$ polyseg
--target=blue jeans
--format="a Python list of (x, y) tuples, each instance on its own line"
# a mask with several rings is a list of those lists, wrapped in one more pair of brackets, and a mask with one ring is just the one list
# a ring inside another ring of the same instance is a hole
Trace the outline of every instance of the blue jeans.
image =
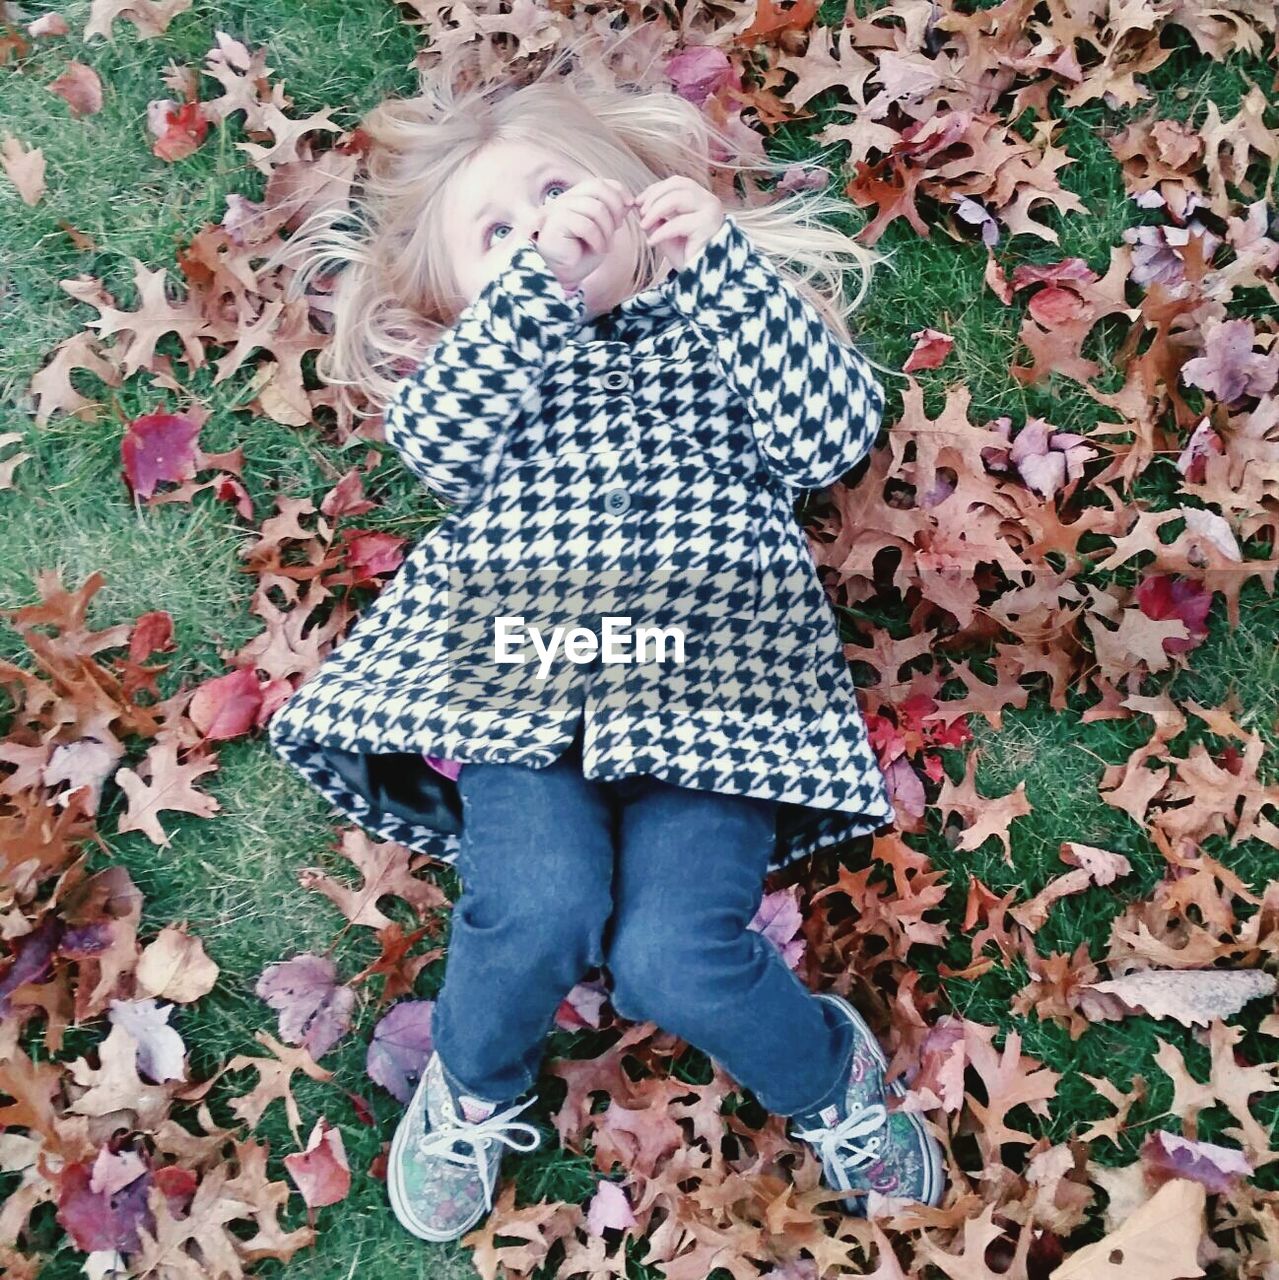
[(760, 903), (774, 836), (775, 800), (699, 791), (646, 775), (592, 782), (582, 775), (580, 721), (574, 744), (547, 767), (467, 762), (458, 778), (464, 818), (456, 867), (464, 888), (453, 909), (445, 977), (431, 1016), (434, 1046), (455, 1089), (483, 1099), (510, 1101), (533, 1086), (560, 1001), (591, 967), (608, 965), (614, 1010), (628, 1020), (654, 1022), (711, 1057), (770, 1112), (786, 1117), (814, 1111), (844, 1096), (855, 1034), (833, 1003), (815, 998), (765, 936), (747, 927)]

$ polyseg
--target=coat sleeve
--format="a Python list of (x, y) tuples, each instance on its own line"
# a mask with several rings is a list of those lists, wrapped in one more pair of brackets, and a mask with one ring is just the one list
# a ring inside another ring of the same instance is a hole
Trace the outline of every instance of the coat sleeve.
[(531, 240), (518, 246), (502, 271), (490, 279), (444, 335), (430, 349), (422, 363), (395, 386), (383, 412), (384, 436), (418, 478), (449, 502), (467, 504), (482, 493), (495, 477), (508, 435), (530, 393), (537, 385), (545, 362), (581, 322), (585, 310), (580, 290), (567, 294)]
[(883, 418), (884, 393), (870, 366), (856, 348), (839, 340), (818, 312), (750, 241), (730, 214), (694, 259), (666, 281), (674, 305), (711, 342), (724, 374), (751, 410), (752, 425), (765, 467), (782, 481), (801, 488), (819, 488), (837, 481), (871, 449)]

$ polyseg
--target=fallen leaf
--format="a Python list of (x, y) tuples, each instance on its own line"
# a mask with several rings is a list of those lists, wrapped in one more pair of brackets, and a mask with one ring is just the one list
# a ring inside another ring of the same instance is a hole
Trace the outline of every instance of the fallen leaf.
[(306, 952), (285, 961), (269, 965), (260, 976), (255, 987), (256, 994), (279, 1012), (279, 1034), (286, 1043), (303, 1045), (315, 1060), (328, 1052), (349, 1031), (355, 1004), (355, 995), (351, 988), (337, 982), (335, 962), (330, 958)]
[(133, 1039), (137, 1048), (137, 1068), (157, 1084), (170, 1080), (186, 1080), (185, 1046), (177, 1030), (167, 1023), (175, 1005), (158, 1006), (153, 998), (134, 1000), (111, 1000), (109, 1016), (112, 1023), (123, 1027)]
[(587, 1215), (588, 1230), (595, 1235), (602, 1235), (605, 1229), (625, 1230), (635, 1225), (635, 1218), (623, 1189), (614, 1182), (601, 1178), (591, 1199)]
[(85, 41), (97, 36), (111, 39), (111, 29), (116, 20), (127, 20), (136, 27), (138, 39), (151, 39), (163, 34), (174, 17), (191, 8), (193, 0), (92, 0), (88, 22), (84, 30)]
[(1253, 999), (1272, 994), (1276, 988), (1276, 978), (1260, 970), (1139, 970), (1116, 979), (1091, 984), (1083, 989), (1116, 997), (1129, 1014), (1144, 1014), (1156, 1018), (1172, 1018), (1187, 1026), (1207, 1026), (1216, 1018), (1228, 1018)]
[(382, 896), (397, 896), (409, 902), (421, 919), (427, 912), (444, 906), (447, 900), (437, 885), (412, 875), (413, 870), (429, 860), (425, 855), (412, 855), (408, 849), (393, 842), (375, 842), (361, 830), (348, 828), (340, 836), (339, 851), (354, 864), (364, 877), (364, 883), (358, 888), (350, 886), (314, 868), (304, 868), (299, 871), (299, 883), (328, 897), (350, 922), (380, 930), (391, 927), (392, 922), (377, 905)]
[(243, 668), (205, 682), (196, 689), (188, 708), (189, 717), (207, 740), (218, 741), (236, 738), (248, 733), (257, 723), (263, 700), (263, 686), (252, 668)]
[(1161, 1179), (1182, 1178), (1199, 1182), (1211, 1193), (1220, 1194), (1229, 1193), (1242, 1179), (1253, 1176), (1254, 1168), (1241, 1151), (1205, 1142), (1193, 1140), (1159, 1129), (1148, 1136), (1141, 1148), (1141, 1160), (1147, 1171)]
[(192, 155), (204, 141), (209, 131), (210, 122), (204, 111), (203, 104), (196, 101), (178, 103), (171, 100), (159, 100), (148, 105), (148, 124), (156, 139), (151, 150), (157, 158), (172, 163)]
[(188, 415), (159, 412), (139, 416), (129, 422), (121, 443), (121, 453), (126, 480), (134, 493), (143, 498), (150, 498), (159, 482), (177, 482), (191, 478), (196, 470), (200, 425)]
[(1097, 456), (1097, 451), (1086, 443), (1085, 438), (1076, 434), (1052, 430), (1044, 420), (1031, 417), (1013, 440), (1009, 458), (1028, 486), (1043, 498), (1051, 498), (1069, 481), (1082, 477), (1084, 464)]
[(1199, 1182), (1179, 1178), (1164, 1184), (1151, 1198), (1104, 1238), (1075, 1252), (1050, 1273), (1049, 1280), (1189, 1280), (1206, 1274), (1197, 1264), (1198, 1247), (1204, 1234), (1205, 1189)]
[(915, 344), (902, 368), (904, 372), (912, 372), (922, 369), (931, 369), (940, 366), (951, 352), (954, 344), (954, 336), (929, 328), (912, 332)]
[(28, 24), (27, 31), (34, 38), (62, 36), (69, 34), (69, 27), (65, 18), (56, 12), (49, 12)]
[(1205, 325), (1204, 353), (1182, 365), (1181, 376), (1188, 384), (1202, 388), (1223, 403), (1230, 403), (1245, 395), (1262, 396), (1273, 390), (1279, 377), (1279, 347), (1272, 348), (1269, 354), (1264, 356), (1252, 351), (1257, 337), (1252, 320), (1244, 319), (1213, 319)]
[(158, 820), (159, 813), (166, 810), (207, 818), (220, 811), (220, 804), (213, 796), (194, 790), (195, 779), (217, 770), (218, 760), (192, 753), (184, 763), (178, 763), (176, 745), (170, 741), (156, 744), (149, 749), (142, 766), (148, 776), (144, 779), (132, 769), (122, 768), (115, 774), (115, 781), (127, 797), (127, 809), (117, 825), (118, 832), (141, 831), (157, 845), (167, 846), (171, 841)]
[(167, 925), (142, 952), (137, 965), (136, 978), (139, 989), (148, 995), (181, 1003), (192, 1003), (204, 997), (214, 988), (220, 969), (207, 955), (200, 939), (191, 935), (181, 926)]
[(19, 140), (6, 134), (0, 147), (0, 160), (7, 176), (17, 190), (20, 197), (29, 207), (38, 203), (46, 192), (46, 165), (42, 150), (38, 148), (28, 148)]
[(286, 1169), (301, 1192), (307, 1207), (314, 1208), (335, 1204), (346, 1198), (350, 1190), (351, 1178), (341, 1132), (321, 1116), (314, 1126), (304, 1152), (288, 1154), (282, 1159)]
[(366, 1057), (366, 1070), (368, 1075), (405, 1106), (410, 1101), (418, 1079), (433, 1046), (431, 1031), (432, 1000), (400, 1000), (376, 1024)]
[(797, 969), (804, 954), (805, 942), (802, 933), (803, 919), (795, 888), (791, 887), (764, 894), (748, 927), (759, 932), (777, 948), (790, 968)]
[(103, 94), (101, 81), (96, 71), (86, 64), (74, 60), (69, 63), (66, 71), (47, 86), (50, 91), (63, 98), (75, 118), (98, 113), (103, 107)]
[(599, 1029), (602, 1019), (602, 1010), (610, 994), (600, 979), (577, 982), (561, 1000), (556, 1009), (553, 1026), (565, 1031), (576, 1031), (586, 1027)]
[(1133, 595), (1141, 611), (1149, 618), (1156, 620), (1176, 619), (1184, 623), (1188, 634), (1184, 637), (1164, 636), (1162, 642), (1164, 651), (1170, 654), (1187, 652), (1201, 644), (1208, 634), (1207, 618), (1212, 604), (1212, 592), (1205, 589), (1201, 583), (1176, 575), (1154, 575), (1143, 579)]

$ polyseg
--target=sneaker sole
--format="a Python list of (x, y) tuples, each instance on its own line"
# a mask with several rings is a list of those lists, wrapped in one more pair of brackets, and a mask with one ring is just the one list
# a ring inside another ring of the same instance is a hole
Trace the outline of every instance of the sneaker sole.
[[(940, 1145), (927, 1129), (917, 1112), (903, 1112), (915, 1129), (928, 1156), (925, 1166), (925, 1194), (919, 1201), (934, 1208), (941, 1200), (945, 1186), (942, 1152)], [(814, 993), (818, 998), (834, 1004), (865, 1038), (882, 1072), (886, 1077), (888, 1064), (878, 1039), (855, 1007), (843, 997), (831, 992)], [(890, 1082), (885, 1081), (885, 1088), (893, 1097), (905, 1097), (906, 1089), (899, 1077)]]
[[(397, 1125), (388, 1154), (387, 1171), (387, 1190), (391, 1206), (397, 1219), (403, 1227), (416, 1237), (432, 1243), (447, 1243), (458, 1239), (483, 1220), (489, 1211), (481, 1201), (480, 1210), (463, 1224), (447, 1232), (424, 1226), (412, 1211), (412, 1202), (402, 1183), (400, 1174), (401, 1158), (409, 1127), (406, 1116), (419, 1104), (419, 1093), (426, 1088), (426, 1072), (424, 1068), (406, 1114)], [(425, 1099), (420, 1102), (425, 1112)]]

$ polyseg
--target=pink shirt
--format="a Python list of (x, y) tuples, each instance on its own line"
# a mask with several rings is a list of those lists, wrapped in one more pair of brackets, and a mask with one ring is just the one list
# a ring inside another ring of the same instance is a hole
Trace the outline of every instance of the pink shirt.
[(450, 760), (440, 757), (436, 757), (424, 754), (424, 758), (429, 765), (438, 772), (451, 779), (456, 781), (464, 762)]

